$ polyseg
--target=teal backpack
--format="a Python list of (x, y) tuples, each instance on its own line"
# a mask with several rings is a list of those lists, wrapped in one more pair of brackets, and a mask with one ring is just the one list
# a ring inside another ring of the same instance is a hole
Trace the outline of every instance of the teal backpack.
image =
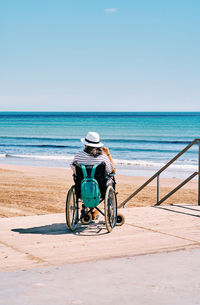
[(88, 207), (95, 207), (99, 204), (101, 196), (101, 195), (98, 182), (97, 181), (94, 177), (96, 169), (96, 167), (99, 165), (97, 164), (93, 166), (90, 177), (87, 176), (87, 173), (85, 165), (81, 165), (82, 170), (84, 179), (81, 182), (81, 197), (85, 206)]

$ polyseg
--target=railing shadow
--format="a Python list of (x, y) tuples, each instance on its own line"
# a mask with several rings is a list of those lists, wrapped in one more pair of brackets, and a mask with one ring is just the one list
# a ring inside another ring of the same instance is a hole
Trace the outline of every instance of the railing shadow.
[(180, 207), (181, 208), (191, 210), (200, 212), (200, 209), (195, 209), (188, 206), (183, 205), (185, 206), (183, 206), (178, 204), (170, 204), (170, 206)]
[[(176, 206), (177, 205), (169, 205), (168, 207), (164, 206), (153, 206), (153, 208), (164, 210), (169, 211), (173, 213), (181, 214), (190, 216), (200, 218), (200, 215), (196, 215), (196, 214), (189, 213), (182, 211), (171, 209), (170, 210), (170, 206), (176, 207)], [(192, 209), (190, 210), (194, 210), (200, 212), (200, 210)], [(182, 209), (184, 207), (180, 206)], [(177, 206), (178, 208), (179, 206)], [(190, 209), (189, 207), (188, 209)]]

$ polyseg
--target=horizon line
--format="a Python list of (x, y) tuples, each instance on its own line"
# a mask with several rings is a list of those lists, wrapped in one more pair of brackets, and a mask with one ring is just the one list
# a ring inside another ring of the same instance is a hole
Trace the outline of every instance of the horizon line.
[(173, 110), (167, 111), (48, 111), (44, 110), (40, 111), (20, 111), (15, 111), (10, 110), (6, 111), (0, 111), (0, 113), (200, 113), (200, 110), (196, 111), (195, 110), (191, 111), (171, 111)]

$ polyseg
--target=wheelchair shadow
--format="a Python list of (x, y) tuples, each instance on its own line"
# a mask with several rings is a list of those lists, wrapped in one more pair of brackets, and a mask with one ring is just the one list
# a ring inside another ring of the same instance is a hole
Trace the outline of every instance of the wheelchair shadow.
[(78, 236), (94, 236), (103, 235), (107, 233), (107, 231), (105, 232), (101, 232), (106, 230), (105, 229), (105, 225), (103, 222), (93, 223), (92, 221), (92, 223), (86, 226), (79, 224), (74, 232), (70, 231), (66, 224), (67, 223), (56, 223), (49, 225), (27, 228), (21, 228), (11, 229), (12, 232), (16, 232), (20, 234), (30, 234), (49, 235), (59, 235), (72, 234)]
[(76, 228), (78, 229), (72, 233), (77, 236), (99, 236), (103, 235), (108, 234), (108, 233), (105, 227), (105, 222), (103, 221), (98, 221), (97, 223), (93, 222), (86, 226), (80, 225), (80, 228)]

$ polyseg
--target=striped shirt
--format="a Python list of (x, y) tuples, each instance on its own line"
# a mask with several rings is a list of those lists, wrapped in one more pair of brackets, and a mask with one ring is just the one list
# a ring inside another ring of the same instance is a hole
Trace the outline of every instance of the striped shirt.
[(90, 165), (99, 164), (103, 162), (105, 162), (106, 166), (106, 173), (110, 174), (114, 168), (112, 164), (106, 154), (103, 153), (103, 154), (96, 157), (94, 157), (84, 151), (79, 151), (75, 156), (71, 164), (70, 165), (74, 172), (74, 169), (73, 162), (77, 162), (79, 164)]

